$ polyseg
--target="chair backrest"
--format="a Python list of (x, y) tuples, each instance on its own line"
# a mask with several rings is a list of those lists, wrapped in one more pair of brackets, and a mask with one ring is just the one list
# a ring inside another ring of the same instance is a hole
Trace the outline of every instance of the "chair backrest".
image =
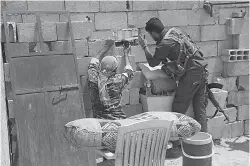
[(163, 166), (164, 164), (165, 156), (167, 148), (168, 141), (170, 137), (170, 132), (174, 121), (160, 120), (151, 120), (147, 121), (140, 122), (130, 125), (121, 127), (118, 132), (117, 142), (115, 156), (116, 154), (115, 162), (115, 166)]

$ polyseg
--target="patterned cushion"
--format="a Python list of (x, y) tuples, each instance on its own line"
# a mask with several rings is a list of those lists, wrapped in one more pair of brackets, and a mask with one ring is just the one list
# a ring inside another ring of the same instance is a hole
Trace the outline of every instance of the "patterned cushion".
[(154, 119), (167, 120), (174, 121), (170, 136), (170, 140), (177, 140), (180, 138), (187, 138), (192, 136), (199, 132), (201, 127), (199, 123), (193, 119), (185, 115), (177, 113), (169, 112), (147, 112), (145, 113), (139, 114), (131, 117), (127, 119), (117, 120), (107, 120), (91, 118), (80, 119), (70, 122), (65, 125), (66, 132), (66, 136), (70, 142), (74, 145), (78, 147), (90, 147), (98, 149), (107, 149), (113, 151), (115, 150), (117, 135), (119, 127), (135, 123), (139, 121), (151, 120)]

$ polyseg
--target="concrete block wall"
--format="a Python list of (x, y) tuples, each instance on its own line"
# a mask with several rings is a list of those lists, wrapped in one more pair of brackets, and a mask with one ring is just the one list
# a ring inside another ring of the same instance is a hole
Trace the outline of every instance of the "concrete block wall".
[[(76, 50), (79, 61), (81, 74), (81, 80), (84, 91), (84, 98), (86, 98), (86, 106), (89, 106), (89, 95), (86, 81), (87, 79), (86, 68), (90, 58), (95, 56), (104, 45), (104, 40), (108, 38), (113, 38), (113, 32), (118, 29), (134, 26), (137, 28), (144, 28), (146, 21), (152, 17), (156, 17), (160, 18), (166, 27), (170, 27), (175, 26), (188, 33), (200, 48), (203, 53), (206, 60), (202, 63), (208, 63), (209, 77), (209, 82), (213, 81), (215, 77), (220, 77), (226, 82), (224, 87), (229, 93), (237, 91), (235, 87), (241, 87), (247, 91), (250, 91), (247, 87), (248, 83), (241, 78), (241, 74), (249, 77), (249, 69), (248, 71), (249, 62), (242, 62), (234, 63), (222, 61), (221, 56), (224, 49), (238, 49), (243, 47), (242, 41), (247, 39), (240, 33), (249, 34), (247, 24), (241, 19), (235, 19), (227, 20), (232, 16), (232, 12), (243, 11), (248, 12), (245, 19), (249, 19), (249, 6), (239, 5), (226, 5), (218, 7), (214, 7), (215, 11), (214, 17), (210, 17), (203, 9), (203, 0), (189, 1), (141, 1), (129, 0), (129, 9), (126, 8), (126, 1), (78, 1), (60, 0), (58, 1), (1, 1), (1, 11), (31, 11), (35, 10), (48, 11), (69, 10), (71, 13), (71, 18), (73, 22), (73, 31), (76, 43)], [(67, 18), (64, 14), (47, 14), (41, 16), (43, 35), (45, 41), (51, 42), (52, 50), (71, 50), (70, 44), (67, 42), (68, 38), (67, 25), (66, 26)], [(13, 22), (11, 34), (11, 42), (28, 42), (37, 41), (36, 32), (34, 26), (35, 17), (31, 15), (16, 15), (8, 17), (9, 22)], [(137, 98), (128, 102), (124, 108), (125, 112), (136, 113), (142, 108)], [(136, 62), (147, 62), (140, 47), (135, 46), (132, 50), (131, 58)], [(138, 77), (134, 78), (132, 88), (140, 88), (142, 84), (140, 73)], [(107, 54), (123, 56), (120, 48), (116, 48)], [(148, 41), (152, 54), (154, 51), (155, 45), (154, 41), (147, 36)], [(238, 119), (237, 123), (228, 128), (240, 127), (243, 120)], [(232, 38), (237, 38), (238, 43), (233, 42)], [(244, 124), (249, 124), (249, 120), (244, 120)], [(86, 22), (86, 17), (90, 18), (90, 22)], [(6, 82), (7, 90), (10, 82)], [(138, 89), (132, 92), (138, 94)], [(127, 93), (132, 91), (128, 90), (125, 94), (130, 97)], [(1, 33), (3, 39), (5, 34)], [(237, 113), (241, 116), (246, 115)], [(221, 77), (222, 74), (226, 78)], [(8, 90), (6, 94), (10, 94)], [(134, 103), (131, 106), (130, 102)]]

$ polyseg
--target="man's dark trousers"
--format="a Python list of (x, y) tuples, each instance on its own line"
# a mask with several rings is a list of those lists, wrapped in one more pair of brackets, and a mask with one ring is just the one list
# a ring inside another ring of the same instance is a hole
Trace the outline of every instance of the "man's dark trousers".
[(206, 115), (207, 97), (206, 89), (207, 77), (204, 67), (200, 66), (196, 66), (191, 69), (188, 69), (183, 76), (179, 79), (179, 83), (176, 92), (175, 98), (173, 102), (172, 108), (173, 112), (177, 112), (180, 113), (185, 114), (188, 109), (188, 108), (192, 101), (193, 101), (193, 103), (194, 119), (198, 121), (201, 125), (201, 131), (203, 132), (207, 132), (207, 119)]

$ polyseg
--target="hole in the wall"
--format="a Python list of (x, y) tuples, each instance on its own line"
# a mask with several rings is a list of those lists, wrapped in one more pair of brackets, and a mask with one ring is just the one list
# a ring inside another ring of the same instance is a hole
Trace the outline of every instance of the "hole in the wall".
[(242, 54), (247, 55), (249, 56), (249, 51), (243, 51), (245, 52)]
[(230, 51), (230, 55), (236, 55), (236, 51)]
[(243, 60), (249, 60), (249, 56), (243, 56)]
[(244, 58), (241, 56), (237, 56), (237, 60), (242, 60)]
[(242, 55), (243, 53), (243, 51), (237, 51), (237, 55)]
[(236, 56), (230, 56), (230, 60), (236, 60)]

